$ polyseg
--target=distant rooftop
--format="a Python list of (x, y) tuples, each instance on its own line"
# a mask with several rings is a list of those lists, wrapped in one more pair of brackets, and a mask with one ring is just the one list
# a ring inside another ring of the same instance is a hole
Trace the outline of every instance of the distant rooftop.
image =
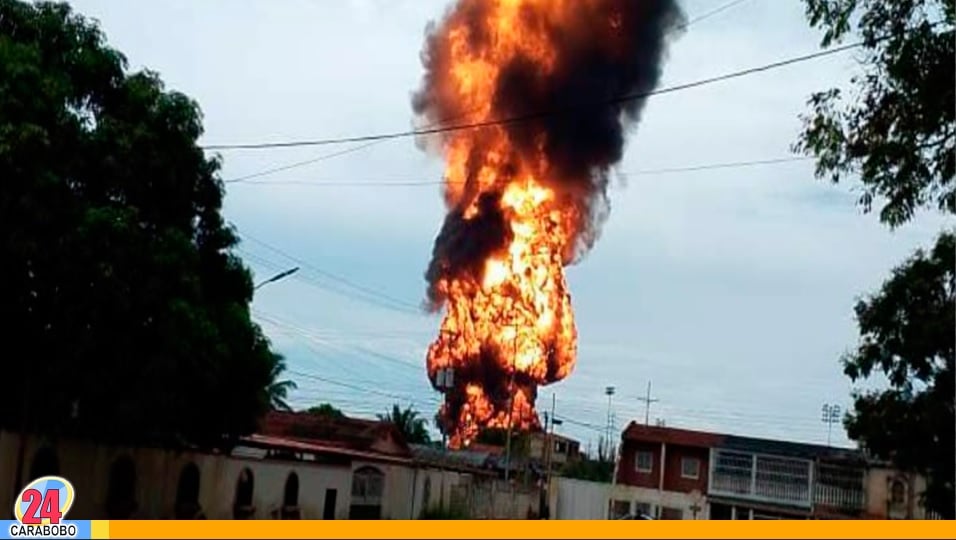
[(334, 417), (301, 412), (270, 411), (260, 424), (259, 435), (309, 442), (367, 452), (373, 452), (393, 455), (410, 456), (408, 447), (401, 434), (392, 424), (385, 422), (345, 417)]
[(449, 450), (434, 446), (413, 444), (409, 445), (413, 458), (419, 463), (452, 468), (475, 469), (486, 469), (489, 465), (489, 453), (469, 450)]

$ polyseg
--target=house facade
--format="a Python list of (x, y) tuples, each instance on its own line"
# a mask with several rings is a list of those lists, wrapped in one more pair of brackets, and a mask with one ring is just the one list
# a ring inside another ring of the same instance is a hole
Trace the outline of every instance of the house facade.
[(709, 519), (706, 496), (708, 492), (710, 448), (720, 439), (712, 434), (678, 429), (632, 424), (623, 432), (611, 509), (612, 517), (641, 514), (659, 519)]
[(641, 513), (660, 519), (922, 519), (927, 516), (917, 499), (926, 482), (917, 475), (904, 474), (868, 460), (860, 451), (817, 445), (637, 424), (632, 422), (623, 433), (615, 488), (610, 498), (611, 516)]
[(529, 453), (532, 458), (543, 463), (550, 462), (552, 469), (559, 470), (565, 465), (581, 458), (580, 442), (572, 438), (555, 433), (536, 432), (531, 434), (529, 448)]
[(503, 483), (487, 454), (408, 446), (393, 426), (382, 422), (345, 418), (323, 418), (308, 414), (273, 412), (264, 418), (257, 433), (243, 438), (229, 451), (206, 452), (189, 448), (160, 448), (106, 445), (82, 440), (26, 435), (0, 431), (0, 502), (0, 508), (13, 509), (13, 495), (31, 479), (55, 474), (71, 480), (77, 494), (70, 516), (83, 519), (418, 519), (427, 509), (461, 507), (475, 517), (502, 519), (524, 518), (539, 507), (539, 487)]

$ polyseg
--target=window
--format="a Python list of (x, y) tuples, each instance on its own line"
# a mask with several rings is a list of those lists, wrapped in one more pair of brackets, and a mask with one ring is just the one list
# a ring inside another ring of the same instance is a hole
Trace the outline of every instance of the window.
[(562, 454), (566, 453), (566, 443), (563, 441), (556, 441), (555, 443), (555, 447), (554, 449), (556, 453)]
[(298, 475), (294, 472), (290, 472), (286, 480), (283, 499), (283, 506), (281, 510), (281, 517), (286, 520), (293, 519), (300, 519), (300, 513), (298, 508), (299, 490), (299, 482)]
[(905, 499), (905, 487), (902, 481), (898, 480), (894, 480), (891, 485), (891, 504), (900, 504), (904, 503)]
[(698, 479), (699, 477), (700, 462), (697, 458), (687, 457), (683, 457), (681, 460), (681, 477), (689, 479)]
[(244, 468), (241, 472), (237, 483), (234, 504), (234, 519), (249, 519), (254, 513), (253, 501), (254, 485), (254, 480), (253, 475), (250, 469)]
[(323, 512), (323, 520), (334, 520), (337, 500), (337, 490), (330, 488), (326, 489)]
[(637, 451), (635, 455), (635, 470), (638, 472), (651, 472), (653, 465), (653, 454), (649, 451)]
[(612, 518), (619, 519), (628, 516), (630, 512), (630, 501), (620, 500), (614, 500), (612, 504)]
[(110, 469), (108, 485), (107, 504), (107, 514), (110, 519), (129, 519), (135, 511), (137, 506), (136, 499), (136, 474), (134, 462), (128, 456), (123, 456), (114, 461)]
[(661, 520), (683, 520), (683, 509), (663, 507), (661, 513)]
[(380, 519), (385, 476), (381, 471), (373, 467), (366, 466), (358, 469), (353, 473), (350, 510), (349, 519)]
[(199, 502), (200, 474), (198, 467), (193, 463), (188, 463), (183, 469), (180, 474), (177, 488), (175, 506), (174, 510), (176, 519), (181, 520), (202, 518), (202, 511)]
[(639, 517), (644, 516), (648, 517), (652, 516), (652, 507), (650, 503), (641, 502), (635, 501), (635, 514)]
[(357, 499), (364, 502), (378, 504), (382, 498), (384, 483), (384, 475), (377, 469), (370, 467), (365, 467), (356, 471), (353, 476), (352, 491), (353, 501)]
[(297, 474), (295, 472), (291, 472), (288, 476), (285, 484), (283, 505), (289, 507), (294, 507), (298, 506), (299, 486), (299, 482)]

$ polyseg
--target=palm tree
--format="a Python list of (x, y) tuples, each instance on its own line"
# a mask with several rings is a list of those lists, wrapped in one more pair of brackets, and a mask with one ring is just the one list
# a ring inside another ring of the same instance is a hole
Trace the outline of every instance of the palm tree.
[(426, 426), (426, 420), (420, 417), (418, 412), (412, 406), (402, 409), (396, 403), (390, 412), (377, 415), (380, 421), (391, 423), (400, 431), (407, 442), (414, 444), (427, 444), (431, 441)]
[(271, 407), (276, 410), (289, 411), (293, 410), (286, 400), (290, 391), (297, 389), (296, 383), (291, 380), (277, 380), (280, 375), (285, 371), (286, 367), (285, 361), (283, 356), (278, 354), (274, 354), (274, 361), (270, 373), (270, 383), (267, 388), (267, 392)]

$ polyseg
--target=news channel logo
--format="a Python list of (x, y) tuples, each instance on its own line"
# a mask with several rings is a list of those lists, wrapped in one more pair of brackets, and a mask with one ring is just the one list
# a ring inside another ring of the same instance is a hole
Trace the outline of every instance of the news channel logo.
[(87, 539), (91, 538), (91, 521), (65, 520), (75, 500), (76, 493), (72, 485), (67, 479), (57, 476), (45, 476), (33, 480), (22, 489), (14, 501), (13, 514), (16, 519), (6, 521), (0, 531), (0, 538), (66, 538)]

